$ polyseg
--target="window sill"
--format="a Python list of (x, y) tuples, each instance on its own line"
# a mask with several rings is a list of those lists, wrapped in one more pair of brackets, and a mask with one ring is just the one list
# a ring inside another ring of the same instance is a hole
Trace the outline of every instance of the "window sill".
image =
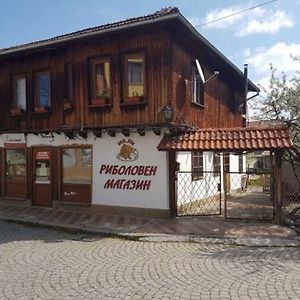
[(46, 106), (45, 107), (43, 106), (37, 106), (35, 107), (34, 108), (34, 113), (41, 113), (50, 112), (50, 107)]
[(142, 100), (136, 101), (137, 100), (133, 101), (129, 101), (127, 100), (122, 103), (120, 103), (121, 108), (122, 107), (126, 107), (141, 106), (145, 106), (147, 105), (147, 101), (145, 100), (144, 100), (140, 101)]
[(112, 106), (112, 104), (110, 103), (105, 103), (101, 104), (92, 104), (88, 105), (88, 109), (92, 110), (95, 109), (93, 110), (102, 109), (111, 108)]
[(10, 109), (10, 116), (21, 116), (25, 115), (25, 111), (23, 109), (17, 108), (12, 108), (14, 109)]
[(204, 109), (205, 108), (204, 104), (201, 104), (193, 101), (191, 102), (192, 104), (193, 105), (199, 108)]
[(50, 115), (50, 111), (49, 110), (45, 111), (47, 110), (41, 111), (43, 110), (39, 111), (34, 111), (29, 114), (33, 116), (44, 115)]

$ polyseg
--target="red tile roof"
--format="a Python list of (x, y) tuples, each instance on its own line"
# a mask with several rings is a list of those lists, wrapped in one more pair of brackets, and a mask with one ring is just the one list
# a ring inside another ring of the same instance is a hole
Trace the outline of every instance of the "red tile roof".
[(240, 151), (284, 149), (293, 147), (293, 145), (289, 131), (286, 127), (279, 125), (281, 126), (263, 127), (220, 128), (212, 129), (201, 129), (196, 131), (188, 132), (176, 136), (166, 135), (157, 147), (159, 151), (191, 151), (195, 150), (206, 151)]

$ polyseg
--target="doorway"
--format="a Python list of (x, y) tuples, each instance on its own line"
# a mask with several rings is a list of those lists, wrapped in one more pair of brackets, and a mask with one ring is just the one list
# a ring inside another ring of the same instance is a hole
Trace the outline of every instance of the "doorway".
[(52, 153), (52, 147), (34, 147), (33, 150), (33, 192), (32, 205), (37, 206), (48, 207), (52, 207), (53, 190), (52, 177), (52, 165), (51, 161)]

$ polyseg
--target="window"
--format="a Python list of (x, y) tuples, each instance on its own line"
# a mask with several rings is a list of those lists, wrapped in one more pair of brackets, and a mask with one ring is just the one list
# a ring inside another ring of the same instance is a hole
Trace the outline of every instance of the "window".
[(230, 170), (230, 157), (229, 153), (225, 153), (223, 157), (224, 169), (225, 172), (229, 172)]
[(92, 153), (92, 148), (66, 148), (62, 150), (62, 166), (63, 164), (62, 173), (62, 177), (63, 183), (72, 184), (91, 184), (91, 180), (92, 174), (91, 175)]
[(40, 107), (45, 108), (50, 107), (51, 98), (50, 93), (51, 93), (50, 82), (50, 72), (48, 71), (42, 71), (44, 72), (39, 72), (35, 73), (34, 78), (34, 89), (35, 107)]
[(218, 153), (214, 153), (213, 156), (213, 168), (214, 176), (219, 176), (219, 175), (221, 171), (221, 164), (220, 155)]
[(6, 170), (6, 177), (7, 181), (16, 183), (19, 182), (25, 182), (26, 178), (26, 153), (25, 149), (21, 149), (17, 148), (19, 149), (7, 149), (5, 150)]
[(192, 180), (198, 180), (203, 178), (203, 173), (204, 169), (203, 162), (203, 152), (197, 151), (196, 152), (192, 152)]
[(13, 97), (12, 102), (12, 108), (19, 108), (25, 110), (26, 110), (26, 74), (21, 74), (23, 75), (17, 75), (13, 76), (12, 83), (12, 93)]
[(204, 104), (204, 77), (203, 72), (199, 63), (200, 62), (196, 63), (197, 61), (197, 59), (194, 65), (193, 64), (192, 89), (192, 102), (199, 105), (203, 106)]
[(96, 59), (91, 59), (90, 64), (90, 95), (92, 104), (103, 104), (108, 103), (111, 96), (111, 73), (110, 58), (94, 58)]
[(123, 97), (126, 101), (127, 98), (134, 98), (138, 100), (145, 96), (145, 55), (142, 53), (137, 53), (135, 54), (125, 55), (123, 58), (124, 69), (123, 80)]
[(244, 169), (244, 163), (243, 154), (239, 154), (238, 159), (239, 157), (239, 164), (238, 169), (239, 167), (239, 173), (242, 173)]

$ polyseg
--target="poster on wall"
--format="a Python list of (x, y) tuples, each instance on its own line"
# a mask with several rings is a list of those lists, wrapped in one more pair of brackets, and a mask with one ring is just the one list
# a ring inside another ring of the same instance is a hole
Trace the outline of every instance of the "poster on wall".
[(37, 151), (35, 157), (36, 160), (49, 160), (51, 159), (51, 155), (49, 151)]

